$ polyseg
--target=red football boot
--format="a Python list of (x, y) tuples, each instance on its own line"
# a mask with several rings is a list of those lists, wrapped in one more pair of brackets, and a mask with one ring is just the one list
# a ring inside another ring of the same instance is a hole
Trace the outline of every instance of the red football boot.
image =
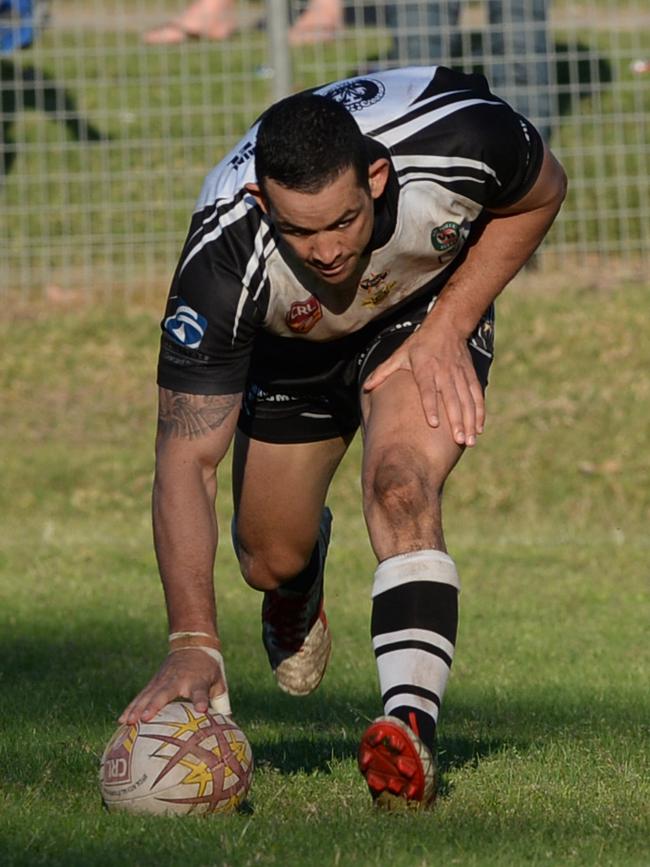
[(432, 805), (435, 799), (437, 779), (434, 755), (409, 726), (400, 719), (392, 716), (380, 716), (372, 723), (362, 736), (358, 754), (359, 769), (365, 778), (375, 804), (385, 809), (392, 810), (408, 808), (419, 809)]

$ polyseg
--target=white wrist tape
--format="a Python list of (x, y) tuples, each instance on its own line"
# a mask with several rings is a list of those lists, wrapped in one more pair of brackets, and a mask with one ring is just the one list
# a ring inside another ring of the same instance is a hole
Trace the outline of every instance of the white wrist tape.
[(210, 638), (214, 638), (214, 635), (205, 632), (197, 631), (183, 631), (179, 632), (169, 633), (168, 639), (170, 642), (180, 638), (205, 637)]

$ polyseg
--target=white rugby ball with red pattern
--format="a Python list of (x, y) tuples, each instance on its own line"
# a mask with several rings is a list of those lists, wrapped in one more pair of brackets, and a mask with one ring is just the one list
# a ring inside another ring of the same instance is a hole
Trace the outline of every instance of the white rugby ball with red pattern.
[(195, 814), (231, 812), (239, 807), (246, 798), (252, 780), (253, 758), (250, 745), (245, 735), (231, 718), (211, 711), (199, 713), (190, 702), (177, 701), (166, 705), (151, 721), (121, 726), (108, 743), (101, 760), (100, 785), (104, 803), (110, 811), (157, 814)]

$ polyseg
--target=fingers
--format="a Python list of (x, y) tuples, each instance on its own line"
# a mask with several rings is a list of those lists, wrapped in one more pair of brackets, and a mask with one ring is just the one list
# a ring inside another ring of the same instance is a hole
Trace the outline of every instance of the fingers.
[(439, 428), (441, 421), (441, 414), (444, 407), (454, 440), (458, 445), (473, 447), (476, 443), (477, 435), (483, 432), (485, 420), (485, 404), (482, 388), (477, 378), (469, 350), (464, 342), (455, 349), (451, 357), (442, 353), (433, 356), (415, 335), (407, 341), (372, 373), (363, 384), (364, 391), (369, 392), (377, 388), (398, 370), (411, 370), (418, 386), (425, 416), (431, 428)]
[(375, 389), (383, 383), (393, 373), (397, 370), (402, 369), (403, 366), (400, 360), (401, 356), (399, 352), (396, 352), (374, 370), (363, 383), (363, 391), (368, 392)]
[(473, 370), (473, 375), (470, 380), (469, 385), (469, 389), (475, 410), (476, 432), (481, 435), (484, 431), (485, 425), (485, 400), (483, 390)]
[(440, 390), (441, 399), (444, 404), (448, 422), (454, 440), (457, 444), (462, 446), (467, 444), (467, 440), (470, 436), (470, 432), (465, 430), (465, 418), (469, 418), (470, 413), (468, 409), (464, 408), (455, 382), (450, 378)]
[(476, 444), (477, 435), (483, 432), (485, 417), (485, 405), (482, 389), (470, 361), (469, 366), (459, 365), (449, 369), (438, 368), (432, 375), (429, 365), (413, 371), (415, 377), (427, 421), (432, 428), (439, 428), (443, 406), (454, 441), (459, 445), (471, 447)]
[(120, 723), (134, 724), (140, 720), (146, 722), (153, 718), (166, 704), (172, 701), (181, 694), (173, 683), (168, 682), (161, 686), (151, 686), (142, 691), (131, 703), (119, 718)]
[(136, 696), (119, 717), (121, 723), (134, 724), (140, 720), (146, 722), (150, 720), (168, 703), (179, 697), (189, 699), (199, 712), (205, 712), (209, 709), (211, 691), (222, 693), (226, 691), (225, 680), (219, 664), (207, 654), (200, 650), (191, 649), (172, 653), (165, 660), (159, 671), (145, 688)]
[(439, 400), (440, 394), (437, 390), (434, 382), (432, 382), (430, 377), (426, 377), (425, 379), (416, 377), (416, 381), (419, 390), (423, 408), (427, 422), (433, 428), (439, 427), (440, 423)]
[(209, 697), (207, 687), (200, 686), (191, 691), (190, 699), (200, 713), (204, 713), (208, 710), (209, 704)]
[(454, 440), (458, 445), (472, 447), (476, 444), (477, 433), (479, 433), (478, 418), (483, 418), (483, 400), (480, 385), (476, 382), (480, 395), (480, 410), (477, 401), (479, 396), (473, 382), (468, 381), (469, 375), (464, 370), (458, 372), (456, 376), (448, 382), (445, 388), (441, 389), (449, 424)]

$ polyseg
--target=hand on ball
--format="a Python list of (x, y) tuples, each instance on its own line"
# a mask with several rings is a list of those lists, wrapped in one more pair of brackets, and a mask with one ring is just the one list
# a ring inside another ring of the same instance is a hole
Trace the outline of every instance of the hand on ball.
[(159, 670), (147, 685), (130, 703), (119, 717), (121, 723), (134, 724), (141, 720), (146, 722), (152, 719), (163, 706), (177, 698), (189, 699), (199, 712), (207, 712), (211, 699), (228, 692), (223, 669), (216, 660), (199, 648), (189, 648), (168, 655)]

